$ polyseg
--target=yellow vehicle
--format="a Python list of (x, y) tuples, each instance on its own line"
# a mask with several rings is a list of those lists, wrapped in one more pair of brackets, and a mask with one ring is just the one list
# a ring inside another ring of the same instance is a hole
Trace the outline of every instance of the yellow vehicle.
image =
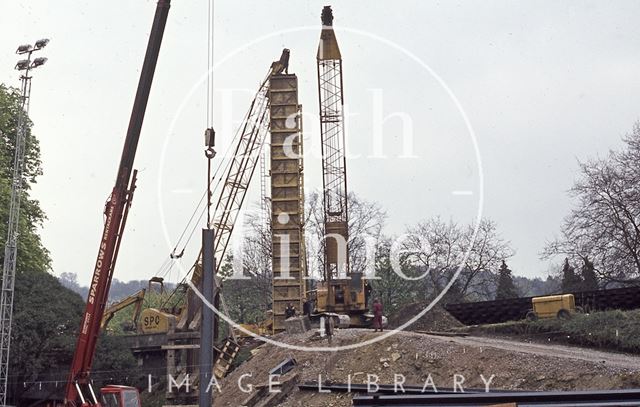
[(341, 53), (333, 27), (333, 14), (330, 6), (325, 6), (321, 12), (322, 28), (316, 57), (320, 114), (320, 131), (322, 150), (324, 231), (325, 238), (324, 250), (323, 279), (305, 300), (313, 302), (312, 310), (311, 316), (330, 316), (336, 319), (337, 327), (368, 327), (374, 319), (368, 308), (369, 287), (362, 272), (353, 269), (349, 259), (350, 251), (347, 178), (343, 102), (343, 78)]
[(548, 318), (569, 319), (575, 312), (581, 312), (580, 306), (576, 308), (574, 294), (564, 294), (562, 295), (557, 295), (532, 298), (532, 305), (533, 309), (528, 312), (526, 316), (527, 320), (536, 320), (540, 318)]
[[(267, 317), (262, 321), (252, 324), (247, 323), (239, 324), (239, 326), (252, 333), (259, 336), (270, 335), (273, 331), (273, 318), (272, 311), (267, 311)], [(236, 330), (236, 335), (240, 338), (248, 338), (252, 336), (240, 330)]]
[(146, 288), (141, 290), (108, 307), (104, 312), (101, 322), (101, 329), (105, 329), (115, 314), (131, 305), (135, 304), (135, 309), (131, 321), (124, 328), (125, 331), (131, 331), (136, 330), (136, 328), (141, 311), (146, 292)]
[(177, 318), (175, 315), (153, 308), (147, 308), (141, 313), (137, 327), (138, 327), (138, 333), (147, 334), (166, 333), (172, 331), (174, 331), (177, 323)]
[(371, 325), (373, 318), (373, 314), (369, 311), (367, 306), (368, 298), (368, 292), (370, 288), (364, 279), (360, 278), (356, 283), (360, 283), (354, 288), (351, 280), (332, 280), (328, 282), (324, 281), (318, 282), (317, 288), (310, 293), (310, 299), (315, 300), (315, 309), (311, 312), (320, 314), (335, 315), (336, 321), (338, 327), (367, 327)]

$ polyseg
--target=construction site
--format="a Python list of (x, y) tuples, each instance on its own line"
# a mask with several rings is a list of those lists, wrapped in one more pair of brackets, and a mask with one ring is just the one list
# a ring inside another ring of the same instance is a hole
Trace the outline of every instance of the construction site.
[[(40, 349), (50, 357), (22, 375), (24, 353), (46, 346), (27, 341), (22, 329), (30, 302), (20, 294), (24, 247), (20, 208), (33, 204), (27, 196), (33, 163), (29, 113), (32, 72), (48, 60), (31, 56), (47, 47), (49, 39), (18, 47), (21, 88), (16, 90), (17, 116), (10, 152), (13, 167), (6, 184), (7, 224), (0, 308), (0, 406), (128, 407), (425, 406), (640, 406), (640, 287), (634, 270), (623, 275), (624, 261), (607, 263), (592, 252), (603, 245), (583, 243), (587, 232), (544, 247), (549, 254), (564, 257), (564, 269), (546, 279), (515, 279), (506, 263), (516, 253), (496, 231), (494, 224), (478, 216), (468, 229), (437, 219), (406, 230), (401, 244), (380, 238), (383, 210), (351, 193), (359, 187), (350, 175), (350, 140), (364, 137), (350, 132), (347, 102), (352, 95), (370, 92), (347, 80), (384, 66), (353, 66), (340, 40), (341, 4), (314, 6), (312, 25), (317, 44), (313, 55), (287, 47), (270, 50), (271, 59), (254, 61), (262, 70), (250, 69), (258, 83), (232, 135), (219, 130), (231, 127), (214, 121), (215, 81), (213, 0), (208, 4), (207, 71), (199, 85), (206, 88), (206, 126), (198, 137), (200, 155), (180, 157), (183, 161), (200, 163), (207, 170), (191, 174), (198, 196), (184, 205), (196, 207), (160, 270), (126, 270), (117, 262), (120, 252), (133, 253), (127, 235), (146, 233), (126, 226), (130, 214), (152, 210), (138, 205), (139, 194), (153, 194), (137, 185), (146, 172), (135, 163), (136, 153), (144, 154), (146, 107), (161, 104), (164, 90), (152, 91), (159, 77), (166, 79), (161, 50), (177, 43), (166, 39), (165, 28), (177, 1), (157, 0), (141, 69), (132, 69), (122, 75), (139, 76), (114, 185), (105, 203), (95, 264), (84, 288), (74, 282), (83, 297), (81, 316), (61, 310), (65, 300), (46, 301), (29, 312), (66, 319), (47, 327), (55, 336), (52, 347)], [(621, 183), (632, 208), (620, 216), (634, 225), (614, 227), (626, 231), (624, 243), (638, 238), (638, 184)], [(112, 286), (135, 276), (141, 282), (124, 294), (110, 292)], [(305, 150), (305, 132), (318, 136), (319, 158)], [(296, 74), (297, 61), (315, 61), (315, 76)], [(182, 222), (186, 214), (168, 207), (163, 212), (168, 224)], [(285, 30), (278, 37), (282, 43), (297, 43), (306, 36)], [(380, 195), (394, 195), (395, 187), (370, 177)], [(577, 240), (588, 255), (569, 251), (570, 242)], [(318, 102), (313, 108), (302, 105), (303, 94)], [(35, 338), (49, 335), (34, 321)], [(378, 237), (371, 253), (365, 235)], [(349, 46), (349, 52), (374, 53), (361, 47)], [(628, 142), (633, 168), (636, 143)], [(38, 277), (28, 291), (37, 293)], [(472, 192), (454, 191), (453, 195), (469, 196)], [(162, 238), (145, 234), (144, 239), (158, 241)], [(112, 121), (126, 122), (126, 117), (110, 117)], [(175, 279), (175, 269), (185, 266), (183, 272)], [(153, 16), (136, 16), (145, 22)]]

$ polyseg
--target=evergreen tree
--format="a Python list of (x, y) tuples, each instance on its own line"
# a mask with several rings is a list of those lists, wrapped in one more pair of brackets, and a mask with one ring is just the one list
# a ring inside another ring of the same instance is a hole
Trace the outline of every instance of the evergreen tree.
[(519, 296), (518, 291), (514, 283), (512, 276), (511, 271), (507, 266), (504, 260), (503, 260), (499, 270), (499, 274), (498, 283), (496, 294), (496, 299), (500, 299), (515, 298)]
[(584, 263), (581, 269), (581, 273), (583, 282), (582, 287), (584, 291), (597, 290), (599, 287), (598, 280), (595, 272), (594, 265), (588, 258), (584, 258)]
[(565, 262), (563, 267), (562, 286), (562, 293), (569, 293), (582, 290), (583, 283), (582, 279), (575, 271), (574, 267), (570, 265), (568, 258), (565, 258)]
[[(403, 278), (393, 270), (391, 258), (391, 243), (390, 239), (385, 239), (379, 243), (376, 251), (375, 268), (376, 279), (368, 280), (373, 291), (370, 296), (370, 304), (366, 304), (371, 307), (371, 301), (375, 298), (379, 298), (383, 305), (385, 314), (390, 315), (408, 304), (418, 300), (423, 300), (420, 295), (420, 290), (416, 290), (417, 286), (414, 281)], [(413, 276), (411, 265), (406, 259), (401, 257), (398, 262), (402, 272), (409, 276)]]

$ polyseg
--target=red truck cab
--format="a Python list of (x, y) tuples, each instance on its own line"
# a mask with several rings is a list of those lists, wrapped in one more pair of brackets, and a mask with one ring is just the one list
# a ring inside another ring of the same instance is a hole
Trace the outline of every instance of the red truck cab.
[(141, 407), (140, 396), (138, 390), (134, 387), (115, 385), (109, 385), (101, 389), (101, 407)]

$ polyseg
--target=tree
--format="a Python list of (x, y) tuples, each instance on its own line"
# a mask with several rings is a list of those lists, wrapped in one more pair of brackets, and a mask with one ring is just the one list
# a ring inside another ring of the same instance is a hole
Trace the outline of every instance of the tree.
[[(263, 217), (258, 213), (251, 213), (246, 216), (242, 233), (242, 250), (228, 255), (219, 273), (223, 279), (222, 290), (227, 308), (232, 319), (240, 323), (255, 323), (265, 318), (265, 311), (270, 309), (272, 301), (272, 272), (271, 268), (272, 248), (270, 225), (265, 225)], [(371, 241), (378, 242), (386, 214), (377, 204), (368, 202), (351, 193), (348, 198), (349, 209), (349, 258), (351, 271), (365, 272), (371, 247), (367, 246)], [(308, 275), (321, 279), (324, 261), (324, 214), (321, 197), (318, 193), (312, 193), (307, 199), (305, 230), (305, 237)], [(247, 279), (228, 278), (233, 274), (232, 264), (236, 266), (240, 265), (243, 274)], [(239, 262), (234, 256), (240, 256)]]
[[(62, 287), (56, 279), (47, 273), (32, 271), (26, 271), (17, 275), (14, 302), (14, 320), (12, 332), (10, 373), (16, 377), (16, 383), (33, 382), (50, 368), (62, 370), (69, 365), (75, 342), (75, 333), (79, 326), (82, 314), (83, 302), (78, 295)], [(17, 399), (26, 389), (17, 384), (11, 392)]]
[(505, 261), (503, 260), (499, 270), (497, 291), (495, 299), (502, 299), (515, 298), (519, 296), (518, 292), (513, 280), (512, 276), (511, 271), (507, 266)]
[(272, 299), (272, 246), (271, 227), (270, 223), (265, 222), (264, 218), (271, 219), (270, 211), (264, 217), (254, 214), (248, 216), (245, 223), (245, 232), (243, 236), (242, 265), (245, 275), (252, 277), (248, 284), (242, 284), (248, 288), (254, 290), (254, 296), (257, 301), (261, 310), (264, 311), (271, 307)]
[[(269, 288), (264, 287), (261, 273), (244, 269), (247, 279), (243, 279), (229, 278), (233, 273), (231, 269), (233, 261), (233, 256), (229, 254), (225, 263), (221, 268), (220, 274), (223, 278), (222, 287), (222, 293), (229, 317), (235, 322), (240, 324), (247, 323), (255, 323), (264, 320), (266, 316), (265, 312), (271, 308), (271, 285), (269, 282)], [(267, 280), (271, 283), (271, 277)]]
[(566, 259), (562, 271), (562, 284), (561, 288), (564, 293), (569, 293), (577, 291), (580, 291), (583, 285), (583, 282), (579, 275), (576, 273), (574, 267), (570, 265), (568, 257)]
[[(66, 380), (76, 343), (84, 307), (83, 299), (77, 294), (62, 286), (56, 278), (48, 273), (30, 270), (20, 273), (16, 278), (10, 366), (11, 384), (10, 392), (15, 401), (37, 381), (58, 381), (62, 383)], [(127, 376), (127, 370), (135, 367), (135, 360), (122, 338), (107, 338), (102, 337), (99, 341), (94, 367), (96, 371), (108, 370), (111, 376)], [(22, 383), (30, 383), (26, 387)]]
[[(220, 276), (223, 280), (222, 285), (222, 292), (229, 316), (233, 320), (238, 323), (254, 323), (264, 320), (267, 310), (271, 308), (272, 298), (272, 273), (271, 264), (272, 256), (271, 233), (270, 225), (265, 224), (263, 217), (258, 213), (253, 213), (247, 215), (242, 231), (242, 251), (228, 254), (220, 270)], [(244, 279), (230, 278), (234, 273), (233, 266), (241, 266)], [(234, 255), (240, 255), (240, 261), (236, 263)], [(271, 217), (267, 215), (267, 220)]]
[(594, 159), (579, 163), (580, 175), (570, 192), (576, 203), (562, 225), (559, 237), (548, 243), (542, 256), (548, 258), (558, 255), (569, 256), (573, 261), (589, 259), (597, 276), (604, 281), (605, 286), (611, 283), (637, 283), (640, 279), (640, 125), (636, 122), (631, 133), (623, 139), (625, 146), (621, 151), (611, 151), (604, 159)]
[(402, 249), (407, 255), (407, 261), (415, 266), (422, 273), (427, 273), (423, 281), (423, 299), (428, 299), (433, 295), (442, 291), (455, 275), (459, 268), (461, 272), (447, 294), (449, 301), (493, 298), (495, 274), (491, 270), (496, 270), (500, 261), (513, 255), (510, 244), (499, 235), (495, 222), (485, 219), (480, 222), (477, 228), (473, 225), (462, 226), (451, 221), (447, 223), (437, 217), (417, 224), (407, 229)]
[(548, 275), (545, 281), (538, 277), (531, 279), (521, 276), (514, 276), (514, 283), (520, 295), (527, 297), (543, 296), (556, 294), (561, 291), (561, 279), (556, 275)]
[[(60, 283), (65, 287), (79, 294), (82, 298), (86, 298), (88, 293), (88, 287), (84, 287), (79, 284), (77, 280), (77, 274), (70, 272), (64, 272), (60, 274), (59, 279)], [(110, 289), (110, 298), (112, 295)]]
[[(41, 209), (38, 201), (30, 198), (29, 193), (31, 186), (36, 183), (36, 178), (42, 174), (38, 139), (31, 132), (32, 122), (27, 117), (26, 122), (25, 162), (23, 180), (23, 194), (21, 198), (21, 208), (18, 229), (19, 236), (18, 243), (17, 274), (26, 270), (49, 271), (51, 264), (49, 253), (42, 244), (38, 231), (46, 217)], [(18, 122), (18, 114), (20, 107), (20, 95), (18, 90), (0, 84), (0, 247), (3, 249), (6, 241), (9, 205), (14, 156)], [(0, 251), (0, 262), (4, 261), (4, 249)]]
[[(386, 213), (379, 204), (367, 201), (352, 192), (347, 196), (348, 214), (348, 244), (349, 265), (352, 272), (367, 273), (368, 261), (374, 256), (370, 251), (375, 250), (375, 244), (380, 239), (382, 230), (386, 219)], [(310, 275), (322, 278), (324, 270), (324, 211), (322, 199), (322, 195), (315, 192), (308, 196), (307, 200), (306, 241)]]
[[(373, 290), (373, 294), (372, 298), (379, 298), (384, 306), (386, 315), (390, 315), (394, 313), (404, 305), (414, 301), (418, 293), (416, 289), (416, 285), (414, 281), (403, 278), (392, 269), (390, 256), (391, 240), (385, 237), (378, 245), (376, 252), (376, 278), (369, 281)], [(402, 260), (400, 266), (405, 274), (410, 274), (410, 266), (407, 262)]]
[(597, 290), (599, 287), (598, 282), (593, 263), (587, 258), (585, 258), (581, 269), (581, 275), (583, 283), (582, 288), (584, 291)]
[[(10, 398), (17, 400), (35, 380), (53, 380), (62, 383), (66, 380), (80, 325), (84, 306), (82, 298), (60, 284), (56, 278), (48, 273), (51, 269), (51, 260), (48, 251), (43, 245), (38, 232), (46, 218), (37, 200), (31, 199), (29, 193), (38, 176), (42, 174), (38, 139), (31, 132), (32, 122), (26, 117), (26, 138), (20, 214), (18, 226), (18, 254), (17, 258), (10, 363)], [(0, 84), (0, 245), (3, 249), (6, 241), (9, 205), (20, 104), (20, 95), (18, 90)], [(135, 366), (135, 361), (124, 343), (115, 338), (97, 355), (95, 367), (106, 370), (123, 369)], [(0, 250), (0, 262), (4, 261), (4, 250)]]

